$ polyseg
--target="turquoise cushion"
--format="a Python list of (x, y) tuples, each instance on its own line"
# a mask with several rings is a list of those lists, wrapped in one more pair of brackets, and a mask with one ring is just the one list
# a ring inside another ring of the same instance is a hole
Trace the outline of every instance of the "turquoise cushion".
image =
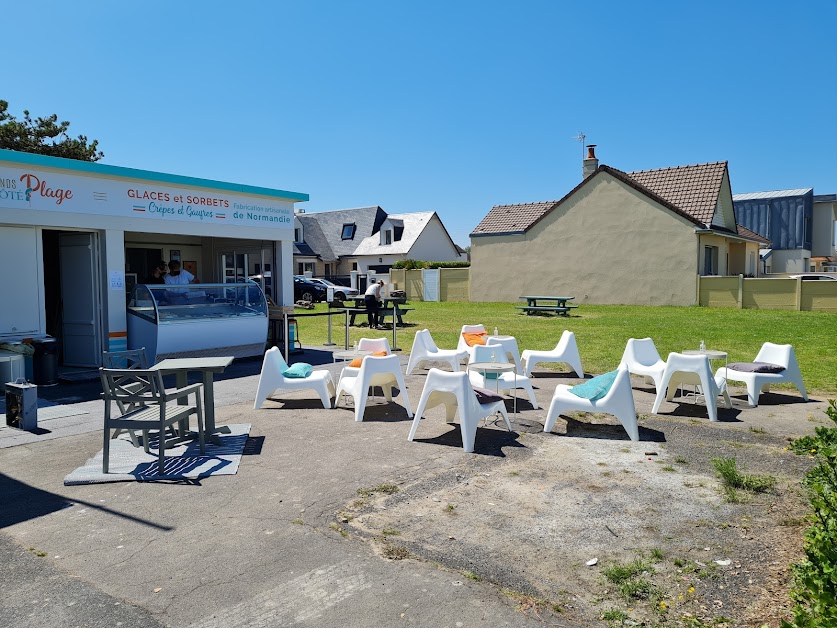
[(593, 378), (583, 383), (567, 389), (573, 394), (579, 397), (591, 400), (597, 400), (603, 398), (608, 392), (612, 386), (619, 371), (616, 370)]
[(305, 378), (309, 376), (313, 370), (312, 365), (305, 363), (296, 363), (281, 373), (288, 378)]

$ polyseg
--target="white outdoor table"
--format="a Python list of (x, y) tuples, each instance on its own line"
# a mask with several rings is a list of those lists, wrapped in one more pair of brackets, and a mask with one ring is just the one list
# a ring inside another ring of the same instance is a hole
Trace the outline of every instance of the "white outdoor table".
[[(220, 444), (220, 440), (212, 435), (217, 431), (214, 415), (214, 394), (213, 377), (214, 373), (221, 373), (235, 358), (228, 356), (222, 357), (182, 358), (165, 359), (150, 368), (166, 374), (175, 374), (177, 389), (187, 386), (188, 372), (193, 371), (201, 372), (204, 391), (204, 430), (206, 437), (216, 444)], [(181, 402), (186, 403), (185, 399)]]
[[(516, 383), (517, 371), (515, 365), (509, 362), (476, 362), (468, 365), (468, 370), (474, 370), (480, 372), (485, 377), (486, 373), (493, 373), (500, 374), (508, 372), (514, 373), (514, 381), (515, 387), (513, 390), (513, 415), (516, 419), (516, 403), (517, 399), (516, 392)], [(499, 395), (499, 381), (495, 378), (495, 390)]]
[(361, 358), (372, 354), (374, 352), (367, 350), (343, 350), (333, 352), (333, 360), (335, 363), (339, 360), (346, 361), (351, 361), (356, 358)]

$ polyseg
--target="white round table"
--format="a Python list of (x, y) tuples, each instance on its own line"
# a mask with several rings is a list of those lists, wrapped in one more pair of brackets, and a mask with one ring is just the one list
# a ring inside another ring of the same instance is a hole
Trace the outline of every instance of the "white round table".
[(372, 354), (374, 352), (367, 350), (357, 350), (349, 349), (351, 350), (333, 351), (333, 360), (335, 363), (339, 360), (346, 361), (351, 361), (357, 358), (361, 358)]

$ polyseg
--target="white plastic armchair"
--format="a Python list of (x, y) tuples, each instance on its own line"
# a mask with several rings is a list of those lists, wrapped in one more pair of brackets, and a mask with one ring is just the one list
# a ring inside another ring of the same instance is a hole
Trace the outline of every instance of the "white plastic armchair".
[(624, 365), (620, 365), (617, 375), (609, 391), (601, 399), (593, 400), (579, 397), (569, 391), (570, 386), (561, 384), (556, 387), (548, 412), (543, 432), (551, 432), (559, 415), (563, 412), (569, 410), (606, 413), (616, 416), (632, 441), (639, 441), (638, 426), (631, 386), (629, 371)]
[(422, 416), (425, 410), (440, 405), (446, 405), (446, 423), (454, 423), (455, 415), (459, 412), (460, 426), (464, 451), (471, 454), (474, 450), (476, 431), (480, 419), (497, 413), (501, 414), (509, 431), (512, 429), (503, 400), (480, 403), (465, 372), (456, 372), (450, 373), (432, 367), (428, 373), (416, 413), (413, 420), (408, 440), (413, 441)]
[(660, 390), (660, 383), (666, 364), (661, 358), (651, 338), (636, 339), (629, 338), (621, 360), (631, 374), (640, 375), (652, 380), (656, 390)]
[(537, 363), (544, 362), (566, 363), (571, 367), (578, 377), (583, 378), (584, 374), (582, 367), (576, 339), (573, 332), (565, 330), (555, 348), (550, 351), (525, 350), (522, 354), (521, 358), (524, 365), (524, 375), (529, 377), (533, 368)]
[(732, 408), (725, 386), (720, 386), (712, 376), (708, 355), (688, 355), (672, 352), (668, 356), (651, 413), (657, 414), (663, 399), (671, 402), (676, 391), (681, 384), (694, 385), (699, 385), (704, 396), (710, 421), (717, 421), (717, 396), (723, 395), (725, 402), (725, 407)]
[(261, 408), (266, 399), (278, 390), (285, 391), (311, 389), (317, 392), (326, 410), (332, 408), (331, 399), (335, 394), (335, 387), (331, 373), (326, 370), (315, 370), (306, 378), (287, 378), (282, 374), (288, 367), (278, 347), (272, 347), (265, 354), (258, 384), (254, 405), (254, 409)]
[(521, 362), (521, 358), (516, 338), (508, 336), (500, 336), (488, 335), (486, 338), (486, 344), (497, 344), (502, 346), (507, 355), (515, 365), (516, 371), (519, 375), (523, 375), (523, 367)]
[(425, 329), (416, 333), (410, 354), (406, 373), (408, 376), (423, 363), (427, 361), (446, 362), (450, 364), (453, 371), (458, 373), (461, 361), (468, 358), (468, 352), (463, 350), (445, 350), (439, 349), (433, 340), (429, 330)]
[[(359, 339), (357, 346), (358, 351), (370, 351), (374, 353), (386, 352), (387, 355), (391, 355), (392, 353), (388, 339), (386, 337), (378, 338), (364, 338)], [(341, 371), (341, 375), (356, 376), (360, 368), (346, 365)]]
[(377, 386), (382, 387), (386, 400), (393, 401), (392, 388), (397, 386), (409, 418), (413, 416), (410, 406), (405, 384), (401, 369), (399, 356), (390, 355), (388, 356), (365, 356), (356, 374), (347, 374), (348, 369), (344, 369), (337, 386), (335, 405), (339, 403), (342, 395), (346, 394), (354, 398), (355, 420), (359, 422), (363, 420), (370, 387)]
[(457, 351), (463, 351), (467, 352), (469, 358), (472, 356), (474, 347), (468, 345), (463, 336), (466, 333), (485, 333), (486, 331), (484, 325), (480, 324), (475, 325), (463, 325), (460, 334), (457, 347)]
[(770, 385), (781, 383), (793, 383), (800, 392), (803, 400), (808, 401), (808, 396), (794, 351), (793, 346), (789, 344), (783, 345), (765, 342), (758, 353), (754, 361), (779, 365), (784, 367), (784, 371), (777, 373), (757, 373), (741, 371), (729, 367), (717, 369), (716, 380), (726, 380), (741, 381), (745, 383), (747, 388), (748, 402), (751, 406), (757, 406), (760, 393), (768, 391)]
[[(540, 409), (533, 390), (530, 379), (524, 375), (520, 375), (515, 372), (507, 372), (498, 374), (496, 379), (488, 379), (479, 370), (469, 370), (469, 377), (473, 386), (491, 389), (493, 388), (499, 392), (510, 391), (521, 389), (525, 390), (534, 409)], [(469, 364), (484, 362), (511, 363), (501, 345), (488, 344), (473, 346), (474, 350), (469, 360)]]

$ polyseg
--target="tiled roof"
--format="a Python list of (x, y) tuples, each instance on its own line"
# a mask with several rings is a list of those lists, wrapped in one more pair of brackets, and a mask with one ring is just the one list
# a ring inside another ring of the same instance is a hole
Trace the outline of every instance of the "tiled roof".
[(602, 171), (609, 174), (699, 226), (711, 225), (728, 162), (711, 163), (626, 173), (606, 165), (602, 165), (560, 200), (534, 203), (494, 206), (472, 232), (473, 236), (496, 234), (523, 233)]
[(727, 161), (702, 164), (625, 173), (633, 180), (671, 203), (702, 223), (707, 225), (711, 224), (724, 178), (727, 168)]
[(772, 242), (768, 239), (755, 232), (747, 228), (740, 224), (737, 224), (738, 235), (766, 244), (770, 244)]
[(519, 233), (523, 232), (557, 205), (558, 201), (549, 201), (545, 202), (494, 206), (477, 226), (472, 234), (503, 233)]

